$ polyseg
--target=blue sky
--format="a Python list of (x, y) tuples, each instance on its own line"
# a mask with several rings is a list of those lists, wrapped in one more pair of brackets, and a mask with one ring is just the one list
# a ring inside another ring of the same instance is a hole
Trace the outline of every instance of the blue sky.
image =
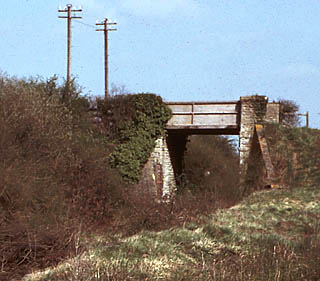
[(84, 93), (92, 95), (104, 95), (104, 71), (103, 32), (95, 32), (95, 22), (107, 17), (118, 21), (117, 31), (109, 34), (109, 51), (110, 83), (120, 86), (124, 85), (130, 92), (150, 92), (158, 94), (168, 101), (213, 100), (238, 100), (241, 95), (259, 94), (268, 96), (271, 101), (280, 98), (293, 100), (299, 105), (302, 113), (310, 111), (310, 126), (320, 128), (320, 41), (320, 1), (316, 0), (147, 0), (73, 0), (68, 1), (12, 0), (2, 2), (0, 10), (0, 70), (11, 76), (26, 77), (39, 75), (46, 78), (56, 74), (62, 78), (66, 76), (66, 20), (58, 18), (57, 7), (71, 3), (75, 6), (83, 5), (82, 21), (72, 20), (72, 73), (84, 88)]

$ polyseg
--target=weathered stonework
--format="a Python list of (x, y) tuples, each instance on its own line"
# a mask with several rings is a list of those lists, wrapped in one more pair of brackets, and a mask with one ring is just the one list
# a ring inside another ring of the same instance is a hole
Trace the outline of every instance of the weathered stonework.
[(250, 154), (251, 148), (253, 143), (255, 131), (255, 124), (264, 124), (267, 111), (267, 107), (268, 99), (266, 96), (245, 96), (240, 98), (241, 108), (240, 124), (239, 143), (240, 158), (241, 174), (242, 180), (247, 173), (248, 165), (247, 165)]
[(162, 137), (158, 139), (157, 138), (154, 150), (153, 150), (148, 161), (145, 165), (143, 170), (142, 179), (139, 184), (140, 188), (143, 188), (144, 192), (151, 192), (157, 199), (161, 201), (169, 199), (175, 194), (176, 189), (176, 185), (175, 176), (171, 159), (169, 151), (166, 137)]
[(186, 149), (187, 139), (187, 135), (183, 134), (171, 134), (169, 133), (167, 138), (167, 142), (171, 160), (172, 166), (174, 171), (175, 179), (179, 182), (184, 171), (184, 157)]
[(279, 123), (280, 121), (280, 103), (278, 102), (267, 103), (267, 110), (265, 118), (265, 123)]

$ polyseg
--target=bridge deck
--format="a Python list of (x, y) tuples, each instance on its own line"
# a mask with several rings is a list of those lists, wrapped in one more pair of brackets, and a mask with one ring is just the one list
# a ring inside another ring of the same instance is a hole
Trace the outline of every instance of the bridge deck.
[(172, 111), (172, 118), (168, 121), (166, 129), (172, 132), (179, 132), (183, 131), (188, 134), (224, 134), (235, 135), (239, 134), (240, 122), (240, 106), (239, 101), (231, 101), (229, 102), (170, 102), (166, 103)]

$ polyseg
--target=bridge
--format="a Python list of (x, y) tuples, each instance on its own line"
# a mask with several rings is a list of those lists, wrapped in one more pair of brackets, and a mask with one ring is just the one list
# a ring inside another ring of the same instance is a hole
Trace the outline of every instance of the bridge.
[(265, 164), (267, 175), (267, 185), (271, 184), (274, 174), (273, 169), (264, 135), (263, 125), (267, 123), (279, 123), (280, 106), (279, 103), (269, 103), (267, 96), (243, 96), (237, 101), (215, 102), (168, 102), (166, 103), (172, 112), (172, 117), (168, 122), (166, 127), (167, 135), (160, 138), (156, 141), (155, 147), (150, 157), (143, 170), (142, 180), (139, 186), (149, 186), (151, 191), (160, 199), (166, 197), (170, 197), (176, 189), (176, 181), (183, 172), (183, 162), (188, 135), (206, 134), (204, 135), (239, 135), (239, 141), (240, 163), (241, 172), (240, 177), (242, 182), (245, 182), (248, 172), (248, 164), (252, 155), (257, 154), (261, 155)]
[(238, 135), (240, 130), (240, 101), (231, 101), (229, 102), (170, 102), (166, 103), (172, 112), (172, 116), (167, 125), (167, 129), (171, 132), (182, 130), (189, 134), (208, 134), (231, 135)]

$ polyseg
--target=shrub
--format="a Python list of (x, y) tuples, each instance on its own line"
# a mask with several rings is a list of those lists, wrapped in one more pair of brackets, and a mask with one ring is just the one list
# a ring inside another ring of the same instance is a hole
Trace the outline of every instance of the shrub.
[(290, 100), (281, 99), (279, 100), (280, 106), (280, 123), (284, 126), (291, 127), (295, 127), (299, 126), (300, 122), (299, 116), (298, 115), (299, 107), (295, 102)]
[(274, 164), (279, 183), (286, 186), (293, 186), (312, 185), (320, 183), (320, 162), (319, 158), (320, 150), (320, 131), (316, 129), (306, 128), (291, 128), (275, 125), (268, 125), (266, 129), (266, 135), (270, 148), (271, 156), (273, 164)]
[[(0, 80), (0, 125), (2, 131), (0, 135), (0, 243), (4, 248), (0, 249), (0, 258), (3, 270), (16, 266), (28, 268), (32, 263), (39, 267), (47, 265), (47, 261), (39, 261), (39, 257), (50, 251), (65, 249), (64, 253), (60, 252), (59, 256), (69, 254), (68, 245), (77, 222), (85, 224), (100, 223), (108, 220), (114, 213), (114, 206), (121, 196), (122, 181), (117, 172), (110, 168), (106, 159), (110, 153), (111, 148), (106, 142), (106, 138), (92, 127), (92, 123), (87, 111), (88, 100), (84, 97), (77, 94), (71, 95), (68, 101), (60, 99), (62, 86), (55, 85), (55, 78), (44, 81), (40, 79), (19, 79), (2, 76)], [(51, 234), (46, 239), (43, 235), (50, 230)], [(41, 245), (41, 250), (37, 247), (32, 245)]]
[(186, 188), (194, 192), (213, 192), (217, 198), (224, 200), (228, 199), (233, 200), (239, 195), (238, 191), (239, 177), (239, 157), (232, 139), (222, 136), (192, 136), (187, 146), (187, 152), (185, 158), (185, 170), (187, 182)]
[(133, 95), (118, 95), (110, 98), (104, 101), (98, 101), (98, 110), (103, 113), (103, 119), (106, 131), (109, 136), (113, 136), (113, 140), (117, 145), (114, 151), (110, 156), (110, 160), (111, 166), (117, 168), (122, 176), (127, 182), (136, 183), (140, 180), (142, 169), (144, 165), (147, 161), (154, 147), (157, 138), (164, 134), (164, 128), (171, 115), (170, 109), (163, 103), (161, 97), (151, 94), (144, 93)]

